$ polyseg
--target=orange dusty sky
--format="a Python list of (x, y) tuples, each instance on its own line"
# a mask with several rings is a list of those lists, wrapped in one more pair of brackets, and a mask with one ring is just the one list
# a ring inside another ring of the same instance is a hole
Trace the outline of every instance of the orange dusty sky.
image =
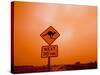
[(47, 58), (41, 58), (41, 47), (48, 44), (41, 38), (40, 34), (46, 29), (50, 26), (52, 26), (60, 33), (60, 37), (57, 38), (52, 45), (58, 45), (58, 57), (55, 57), (51, 58), (51, 63), (52, 65), (56, 64), (72, 64), (78, 61), (79, 61), (82, 63), (87, 63), (91, 61), (97, 61), (97, 7), (95, 6), (89, 6), (77, 5), (59, 4), (38, 3), (22, 2), (15, 2), (14, 5), (14, 64), (18, 66), (25, 65), (32, 65), (36, 66), (45, 65), (47, 64)]

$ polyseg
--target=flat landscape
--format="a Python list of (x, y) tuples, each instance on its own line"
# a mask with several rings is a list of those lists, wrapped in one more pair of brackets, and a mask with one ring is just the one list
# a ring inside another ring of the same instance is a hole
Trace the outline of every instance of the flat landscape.
[[(96, 69), (97, 67), (97, 62), (92, 62), (84, 64), (79, 63), (81, 62), (77, 62), (74, 64), (60, 65), (51, 65), (50, 67), (50, 71), (63, 71), (72, 70), (76, 70), (89, 69)], [(48, 66), (46, 65), (44, 66), (14, 66), (14, 73), (29, 73), (34, 72), (32, 73), (37, 72), (48, 72)]]

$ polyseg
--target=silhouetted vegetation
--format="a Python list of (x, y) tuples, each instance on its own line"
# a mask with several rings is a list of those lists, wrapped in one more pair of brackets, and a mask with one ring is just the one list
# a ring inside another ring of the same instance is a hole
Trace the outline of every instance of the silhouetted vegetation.
[[(72, 70), (76, 70), (89, 69), (96, 69), (97, 67), (97, 62), (91, 62), (84, 64), (83, 64), (78, 61), (79, 62), (77, 62), (74, 64), (60, 65), (51, 65), (51, 69), (50, 67), (51, 70), (49, 71), (61, 71)], [(14, 72), (12, 73), (26, 73), (39, 72), (48, 72), (48, 68), (45, 64), (45, 66), (14, 66)]]

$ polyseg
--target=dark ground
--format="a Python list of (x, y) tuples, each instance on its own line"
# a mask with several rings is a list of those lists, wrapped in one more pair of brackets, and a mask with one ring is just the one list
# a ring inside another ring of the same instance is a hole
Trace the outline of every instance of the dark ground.
[[(89, 69), (96, 69), (97, 67), (97, 62), (91, 62), (86, 64), (82, 64), (79, 62), (77, 62), (74, 64), (60, 65), (52, 65), (50, 69), (50, 71), (63, 71), (72, 70), (76, 70)], [(13, 72), (14, 74), (23, 73), (28, 73), (41, 72), (48, 72), (48, 67), (46, 66), (14, 66), (14, 71)]]

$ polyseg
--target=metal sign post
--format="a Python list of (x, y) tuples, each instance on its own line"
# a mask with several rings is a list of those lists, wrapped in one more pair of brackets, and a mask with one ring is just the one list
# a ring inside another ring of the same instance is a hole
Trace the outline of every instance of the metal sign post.
[(50, 71), (50, 55), (48, 58), (48, 71)]
[(48, 65), (47, 68), (48, 66), (48, 70), (49, 72), (51, 68), (50, 64), (51, 66), (50, 62), (50, 58), (53, 57), (58, 57), (58, 45), (50, 45), (61, 35), (51, 26), (48, 28), (41, 34), (40, 35), (45, 41), (48, 45), (44, 46), (41, 47), (41, 58), (48, 58)]

